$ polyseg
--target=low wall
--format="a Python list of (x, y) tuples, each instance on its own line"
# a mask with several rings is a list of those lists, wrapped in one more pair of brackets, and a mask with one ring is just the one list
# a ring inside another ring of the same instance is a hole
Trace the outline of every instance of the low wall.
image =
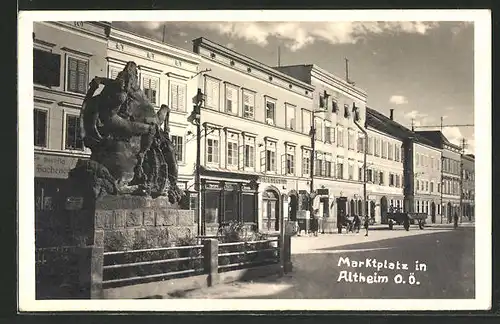
[(148, 240), (148, 243), (153, 247), (163, 246), (166, 242), (174, 242), (183, 237), (196, 235), (197, 230), (197, 226), (194, 221), (194, 211), (177, 209), (170, 206), (166, 197), (159, 197), (155, 199), (142, 197), (126, 196), (108, 196), (96, 201), (95, 209), (95, 219), (94, 246), (103, 247), (107, 250), (117, 250), (118, 246), (112, 246), (119, 242), (123, 244), (121, 250), (131, 249), (134, 243), (140, 240)]

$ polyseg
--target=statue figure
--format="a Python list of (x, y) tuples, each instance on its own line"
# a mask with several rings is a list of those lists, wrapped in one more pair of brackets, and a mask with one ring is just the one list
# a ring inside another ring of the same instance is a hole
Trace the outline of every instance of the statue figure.
[[(79, 179), (85, 176), (96, 197), (105, 194), (122, 194), (127, 193), (155, 197), (164, 195), (166, 188), (170, 203), (178, 203), (184, 193), (177, 187), (178, 167), (175, 155), (175, 149), (170, 141), (168, 123), (170, 109), (164, 104), (157, 113), (139, 86), (137, 65), (133, 62), (128, 62), (124, 68), (115, 79), (96, 77), (92, 80), (82, 106), (81, 117), (82, 135), (85, 146), (90, 148), (92, 153), (89, 161), (80, 161), (76, 168), (72, 170), (70, 175)], [(100, 85), (105, 86), (99, 94), (94, 95)], [(165, 131), (159, 127), (165, 122)]]

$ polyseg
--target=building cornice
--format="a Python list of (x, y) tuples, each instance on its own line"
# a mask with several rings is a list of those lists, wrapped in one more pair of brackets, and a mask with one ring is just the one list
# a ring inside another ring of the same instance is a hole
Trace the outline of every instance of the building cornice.
[(366, 101), (367, 95), (366, 91), (358, 87), (352, 85), (348, 83), (348, 82), (318, 66), (318, 65), (313, 64), (311, 70), (311, 76), (313, 76), (313, 73), (317, 73), (320, 78), (318, 79), (329, 84), (333, 87), (340, 89), (354, 96), (361, 100)]
[(187, 62), (192, 63), (198, 65), (200, 62), (200, 58), (198, 55), (183, 49), (148, 38), (135, 34), (131, 32), (122, 30), (112, 27), (110, 34), (109, 39), (112, 40), (127, 44), (132, 46), (141, 48), (148, 51), (152, 51), (161, 54), (181, 59)]
[(225, 56), (231, 59), (236, 60), (245, 64), (252, 68), (260, 70), (265, 73), (271, 76), (279, 78), (293, 85), (301, 87), (306, 90), (314, 91), (314, 86), (294, 78), (284, 73), (278, 71), (270, 67), (251, 58), (236, 52), (220, 45), (205, 38), (201, 37), (194, 40), (193, 43), (195, 45), (207, 49)]
[(105, 42), (107, 39), (107, 31), (106, 29), (111, 27), (109, 25), (103, 22), (84, 22), (102, 28), (103, 28), (103, 34), (99, 33), (83, 28), (72, 25), (68, 22), (47, 21), (45, 22), (42, 21), (37, 23), (48, 25), (52, 25), (58, 28), (64, 28), (69, 30), (74, 33), (93, 38), (102, 42)]

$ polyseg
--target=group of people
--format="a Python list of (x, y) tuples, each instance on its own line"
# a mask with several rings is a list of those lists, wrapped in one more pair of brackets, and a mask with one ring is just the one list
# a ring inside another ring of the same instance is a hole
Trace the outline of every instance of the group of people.
[[(347, 221), (347, 233), (356, 231), (356, 233), (359, 233), (361, 226), (361, 219), (358, 215), (354, 215), (352, 221)], [(310, 222), (310, 230), (314, 236), (317, 236), (319, 231), (319, 211), (317, 208), (312, 215)], [(368, 216), (365, 216), (363, 220), (363, 226), (365, 230), (365, 236), (368, 236), (369, 226), (370, 222)], [(343, 226), (340, 223), (339, 226)]]

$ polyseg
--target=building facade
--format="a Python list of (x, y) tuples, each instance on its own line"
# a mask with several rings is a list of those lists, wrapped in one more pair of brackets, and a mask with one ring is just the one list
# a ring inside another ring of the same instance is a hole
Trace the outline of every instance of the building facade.
[(439, 131), (420, 131), (416, 133), (430, 141), (431, 141), (433, 146), (441, 150), (441, 195), (440, 199), (443, 219), (449, 223), (453, 222), (453, 217), (456, 212), (460, 216), (459, 206), (460, 208), (461, 184), (461, 148), (458, 146), (453, 144)]
[(461, 215), (463, 220), (464, 218), (471, 222), (475, 216), (475, 159), (474, 155), (470, 154), (463, 154), (462, 157), (462, 203), (461, 207), (462, 212)]
[(196, 155), (187, 153), (196, 151), (196, 132), (186, 118), (191, 113), (193, 99), (196, 95), (198, 86), (198, 79), (199, 57), (191, 52), (174, 46), (112, 27), (107, 44), (106, 69), (103, 75), (114, 79), (124, 67), (128, 61), (133, 61), (138, 65), (140, 86), (157, 111), (163, 103), (170, 107), (169, 122), (170, 137), (176, 149), (176, 156), (179, 168), (178, 186), (184, 190), (193, 190), (192, 184), (195, 167)]
[(313, 112), (304, 111), (303, 120), (312, 119), (315, 142), (314, 144), (313, 185), (312, 190), (315, 194), (313, 208), (319, 211), (323, 231), (330, 232), (335, 230), (340, 221), (341, 215), (359, 215), (363, 214), (362, 201), (363, 197), (362, 176), (364, 142), (364, 133), (356, 126), (355, 119), (364, 131), (365, 122), (366, 92), (316, 65), (295, 65), (274, 67), (278, 70), (311, 85), (315, 88), (313, 96)]
[(73, 168), (79, 158), (86, 158), (90, 157), (90, 151), (84, 147), (80, 132), (80, 110), (89, 82), (93, 76), (105, 74), (106, 68), (107, 37), (111, 24), (104, 22), (92, 22), (70, 21), (68, 22), (35, 22), (33, 29), (33, 61), (34, 105), (33, 109), (34, 123), (35, 189), (35, 214), (37, 218), (49, 215), (54, 208), (54, 201), (57, 193), (61, 191), (68, 176), (69, 170)]
[(201, 165), (202, 212), (208, 231), (217, 224), (234, 220), (257, 225), (261, 230), (272, 231), (279, 230), (280, 214), (293, 220), (307, 209), (310, 157), (310, 130), (314, 87), (280, 72), (241, 54), (204, 38), (193, 40), (193, 51), (201, 57), (200, 70), (208, 70), (200, 79), (200, 87), (206, 97), (201, 112), (202, 135), (201, 146), (202, 158)]
[(404, 198), (403, 187), (403, 182), (402, 141), (397, 135), (399, 134), (386, 126), (393, 122), (393, 112), (391, 109), (391, 114), (389, 118), (372, 109), (368, 108), (367, 128), (368, 134), (367, 181), (367, 187), (369, 206), (368, 210), (369, 216), (375, 220), (375, 223), (388, 224), (387, 212), (394, 211), (402, 211)]
[(437, 148), (425, 143), (421, 140), (414, 141), (414, 157), (413, 161), (414, 175), (414, 210), (418, 213), (424, 213), (428, 215), (427, 222), (435, 223), (439, 222), (442, 214), (441, 207), (441, 195), (440, 191), (441, 175), (441, 168), (440, 164), (441, 158), (441, 151)]

